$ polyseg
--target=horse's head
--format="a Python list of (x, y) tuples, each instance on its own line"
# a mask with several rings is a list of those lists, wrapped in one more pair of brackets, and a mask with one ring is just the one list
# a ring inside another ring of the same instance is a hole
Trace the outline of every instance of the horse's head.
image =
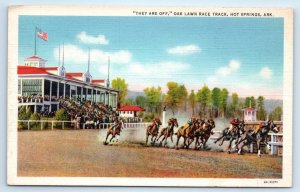
[(268, 123), (269, 129), (275, 133), (278, 133), (279, 132), (277, 126), (273, 121), (269, 121)]
[(158, 126), (162, 124), (159, 118), (155, 118), (154, 120)]
[(178, 122), (176, 118), (172, 118), (173, 125), (176, 127), (178, 127)]
[(208, 125), (210, 125), (212, 129), (215, 128), (215, 123), (213, 119), (209, 119), (208, 121)]

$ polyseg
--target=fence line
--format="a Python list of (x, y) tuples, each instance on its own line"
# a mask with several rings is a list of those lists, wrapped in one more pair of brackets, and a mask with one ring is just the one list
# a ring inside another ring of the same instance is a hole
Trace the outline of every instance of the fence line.
[[(27, 124), (27, 130), (30, 130), (31, 128), (31, 123), (40, 123), (40, 129), (42, 130), (44, 129), (43, 125), (46, 123), (50, 123), (51, 125), (51, 130), (53, 130), (55, 124), (61, 124), (61, 128), (64, 129), (66, 123), (75, 124), (73, 125), (74, 129), (79, 128), (79, 126), (78, 121), (74, 120), (75, 121), (67, 121), (49, 120), (19, 120), (17, 121), (22, 123), (22, 122)], [(152, 123), (148, 123), (144, 122), (145, 123), (124, 123), (123, 126), (125, 128), (144, 128), (151, 124)], [(100, 123), (95, 126), (95, 128), (103, 129), (106, 129), (113, 125), (113, 123)], [(83, 125), (83, 129), (85, 129), (89, 124), (84, 123)]]

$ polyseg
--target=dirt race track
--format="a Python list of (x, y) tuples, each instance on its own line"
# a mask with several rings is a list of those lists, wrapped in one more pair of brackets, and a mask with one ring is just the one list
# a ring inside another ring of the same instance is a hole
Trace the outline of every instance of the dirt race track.
[(121, 177), (186, 177), (209, 178), (282, 178), (282, 158), (263, 155), (260, 159), (254, 154), (250, 154), (240, 155), (214, 151), (200, 151), (181, 149), (176, 151), (171, 144), (170, 148), (154, 147), (145, 147), (144, 142), (145, 138), (145, 130), (140, 130), (128, 129), (123, 131), (118, 144), (108, 145), (103, 145), (103, 141), (106, 133), (105, 130), (65, 130), (43, 131), (18, 131), (18, 176), (58, 176)]

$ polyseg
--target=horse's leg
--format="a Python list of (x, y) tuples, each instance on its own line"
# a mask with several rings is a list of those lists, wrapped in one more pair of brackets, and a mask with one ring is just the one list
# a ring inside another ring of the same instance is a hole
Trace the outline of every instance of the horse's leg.
[(230, 155), (231, 152), (231, 147), (233, 140), (233, 138), (231, 138), (229, 144), (227, 151)]
[(107, 142), (107, 140), (110, 134), (108, 131), (104, 144), (108, 143)]
[(194, 149), (196, 150), (197, 148), (198, 143), (199, 145), (199, 138), (200, 137), (196, 136), (195, 145)]
[(114, 137), (115, 139), (115, 134), (113, 134), (110, 140), (110, 143), (113, 139)]
[(260, 140), (258, 140), (257, 143), (258, 155), (257, 153), (258, 157), (261, 157), (260, 142)]
[(178, 146), (179, 140), (181, 137), (181, 136), (178, 132), (177, 136), (176, 149), (178, 150), (179, 149)]
[[(239, 155), (242, 154), (244, 146), (246, 145), (246, 142), (244, 142), (240, 148), (238, 152)], [(241, 142), (240, 140), (239, 144)]]
[(223, 135), (220, 137), (215, 141), (214, 142), (215, 144), (223, 138), (224, 138), (224, 135)]
[(203, 148), (204, 149), (205, 149), (207, 141), (208, 141), (208, 138), (205, 138), (205, 139), (202, 146)]
[(148, 142), (148, 138), (149, 136), (148, 131), (147, 130), (146, 137), (146, 144), (145, 142), (146, 146)]
[(219, 146), (222, 146), (225, 139), (225, 137), (223, 137), (221, 143), (220, 142)]
[(160, 133), (156, 140), (157, 141), (163, 136), (163, 135), (164, 134)]

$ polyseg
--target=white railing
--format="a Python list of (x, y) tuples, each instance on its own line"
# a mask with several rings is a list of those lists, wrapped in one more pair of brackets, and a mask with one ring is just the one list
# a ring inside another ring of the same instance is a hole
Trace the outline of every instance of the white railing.
[(63, 129), (65, 128), (65, 124), (68, 123), (74, 124), (74, 128), (76, 128), (77, 121), (65, 121), (49, 120), (18, 120), (18, 122), (22, 123), (22, 122), (27, 124), (27, 129), (30, 130), (31, 128), (31, 123), (40, 123), (40, 125), (39, 125), (41, 130), (45, 129), (44, 128), (44, 124), (46, 123), (50, 123), (52, 125), (50, 126), (52, 130), (54, 129), (54, 125), (57, 124), (61, 124), (61, 128)]
[[(59, 126), (63, 129), (65, 128), (65, 124), (68, 123), (70, 123), (74, 129), (79, 128), (79, 122), (75, 120), (73, 121), (67, 121), (49, 120), (18, 120), (18, 122), (22, 123), (26, 123), (27, 127), (28, 131), (29, 130), (33, 127), (32, 124), (34, 123), (38, 123), (41, 130), (43, 130), (46, 123), (50, 124), (51, 130), (53, 130), (55, 126), (56, 127)], [(123, 128), (145, 128), (152, 123), (124, 123), (123, 126)], [(114, 123), (100, 123), (95, 126), (95, 128), (103, 129), (106, 129), (110, 127)], [(88, 125), (87, 126), (84, 122), (83, 127), (84, 130)], [(48, 124), (47, 127), (49, 126)]]

